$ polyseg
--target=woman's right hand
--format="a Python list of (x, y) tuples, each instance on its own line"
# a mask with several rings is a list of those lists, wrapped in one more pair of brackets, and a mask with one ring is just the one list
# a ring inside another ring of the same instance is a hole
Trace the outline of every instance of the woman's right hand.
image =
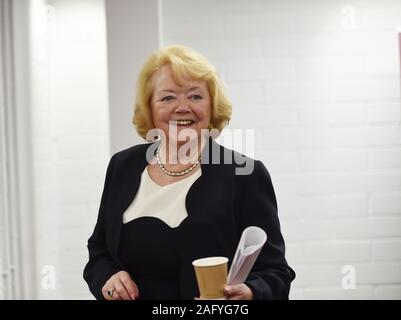
[[(137, 286), (130, 276), (128, 272), (124, 271), (120, 271), (111, 276), (105, 284), (102, 289), (102, 294), (106, 300), (135, 300), (139, 295), (139, 291)], [(111, 297), (109, 292), (112, 292)]]

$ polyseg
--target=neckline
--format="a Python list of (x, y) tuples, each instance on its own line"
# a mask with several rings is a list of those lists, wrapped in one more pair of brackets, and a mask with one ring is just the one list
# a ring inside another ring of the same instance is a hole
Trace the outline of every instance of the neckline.
[(148, 170), (148, 166), (146, 166), (144, 172), (145, 176), (146, 174), (147, 181), (148, 179), (151, 183), (159, 188), (165, 188), (173, 186), (175, 186), (184, 182), (188, 182), (189, 180), (195, 176), (196, 178), (195, 180), (201, 176), (202, 175), (202, 171), (200, 165), (193, 174), (181, 180), (171, 183), (165, 185), (161, 185), (154, 181), (150, 175)]

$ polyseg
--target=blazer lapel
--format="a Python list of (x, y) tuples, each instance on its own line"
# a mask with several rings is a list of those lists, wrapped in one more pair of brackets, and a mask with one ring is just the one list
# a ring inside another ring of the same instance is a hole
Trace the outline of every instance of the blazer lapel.
[(117, 184), (119, 188), (116, 197), (116, 203), (112, 203), (113, 209), (111, 223), (112, 223), (111, 230), (114, 230), (112, 247), (115, 257), (120, 261), (118, 258), (118, 250), (120, 246), (121, 234), (123, 223), (123, 214), (133, 200), (138, 191), (140, 185), (141, 175), (148, 163), (146, 159), (146, 150), (151, 144), (139, 145), (140, 149), (137, 152), (133, 151), (132, 155), (121, 160), (119, 172), (122, 173), (116, 178), (119, 180)]

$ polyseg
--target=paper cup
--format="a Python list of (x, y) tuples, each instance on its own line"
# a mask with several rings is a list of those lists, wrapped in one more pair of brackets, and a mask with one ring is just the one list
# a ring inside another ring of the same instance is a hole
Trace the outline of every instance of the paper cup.
[(224, 257), (208, 257), (192, 261), (195, 271), (201, 299), (224, 299), (224, 295), (223, 290), (227, 283), (227, 268), (228, 258)]

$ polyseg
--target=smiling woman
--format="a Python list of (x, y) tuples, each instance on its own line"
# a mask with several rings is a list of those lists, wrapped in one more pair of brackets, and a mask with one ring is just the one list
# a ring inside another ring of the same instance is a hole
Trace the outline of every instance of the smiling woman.
[[(170, 65), (164, 65), (152, 77), (153, 94), (151, 98), (151, 112), (154, 126), (162, 130), (165, 134), (167, 138), (166, 144), (171, 139), (175, 139), (179, 145), (185, 142), (177, 138), (181, 130), (190, 128), (195, 131), (196, 135), (200, 138), (202, 129), (207, 129), (210, 123), (212, 110), (210, 96), (206, 80), (194, 80), (190, 79), (182, 80), (182, 85), (177, 84)], [(177, 135), (173, 136), (168, 134), (169, 126), (177, 125)]]
[[(250, 226), (260, 226), (268, 235), (268, 244), (263, 247), (258, 259), (245, 282), (232, 284), (224, 288), (224, 293), (228, 299), (287, 299), (291, 282), (296, 275), (288, 265), (284, 256), (285, 248), (278, 219), (276, 198), (269, 173), (261, 162), (245, 157), (247, 163), (252, 161), (254, 170), (244, 175), (238, 174), (236, 169), (242, 166), (234, 161), (240, 158), (238, 154), (217, 144), (211, 132), (221, 132), (231, 117), (231, 106), (216, 70), (204, 57), (189, 48), (177, 45), (163, 48), (151, 56), (145, 64), (139, 77), (134, 117), (134, 124), (139, 134), (153, 142), (135, 146), (114, 155), (109, 164), (97, 223), (88, 244), (90, 259), (84, 270), (84, 277), (96, 298), (109, 300), (152, 299), (192, 299), (200, 297), (192, 261), (205, 257), (218, 256), (227, 257), (231, 263), (243, 230)], [(158, 141), (152, 141), (155, 135), (149, 133), (157, 130)]]
[[(231, 103), (228, 97), (216, 70), (207, 59), (187, 47), (181, 46), (170, 46), (162, 49), (150, 57), (143, 67), (138, 80), (137, 91), (137, 97), (133, 122), (139, 134), (145, 139), (148, 131), (154, 127), (151, 115), (150, 100), (153, 104), (158, 99), (164, 99), (164, 102), (177, 99), (177, 93), (187, 90), (193, 94), (186, 97), (194, 101), (199, 99), (209, 101), (211, 109), (211, 117), (209, 127), (214, 128), (220, 131), (227, 125), (231, 117)], [(182, 87), (185, 82), (186, 86)]]

